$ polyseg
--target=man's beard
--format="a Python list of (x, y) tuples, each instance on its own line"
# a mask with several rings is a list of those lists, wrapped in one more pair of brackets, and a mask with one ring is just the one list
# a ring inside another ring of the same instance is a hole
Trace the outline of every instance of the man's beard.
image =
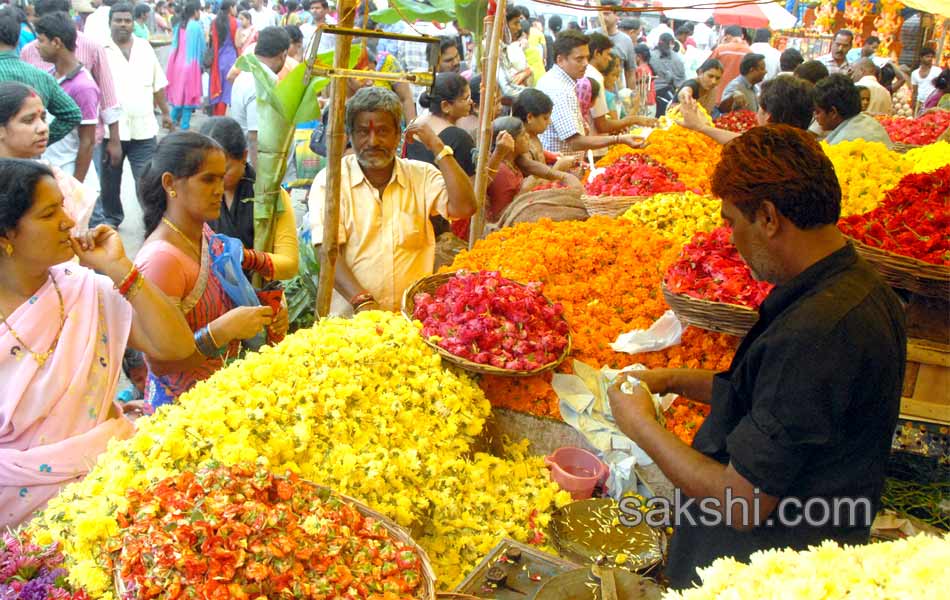
[(741, 253), (740, 254), (749, 267), (753, 278), (758, 281), (764, 281), (778, 285), (782, 280), (782, 269), (778, 263), (768, 252), (765, 246), (757, 242), (753, 242), (748, 250), (748, 256)]
[(388, 166), (395, 160), (395, 151), (391, 149), (381, 148), (377, 148), (366, 149), (374, 151), (370, 154), (365, 151), (357, 153), (357, 157), (359, 164), (363, 167), (371, 169), (380, 169)]

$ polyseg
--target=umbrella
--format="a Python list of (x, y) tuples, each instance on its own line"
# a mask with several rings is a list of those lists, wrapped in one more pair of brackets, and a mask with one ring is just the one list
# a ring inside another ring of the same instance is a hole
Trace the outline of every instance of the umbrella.
[(673, 19), (697, 22), (703, 22), (712, 17), (719, 25), (737, 25), (749, 28), (769, 27), (773, 29), (790, 29), (797, 23), (797, 18), (780, 4), (767, 0), (754, 0), (744, 3), (740, 0), (661, 0), (665, 15)]

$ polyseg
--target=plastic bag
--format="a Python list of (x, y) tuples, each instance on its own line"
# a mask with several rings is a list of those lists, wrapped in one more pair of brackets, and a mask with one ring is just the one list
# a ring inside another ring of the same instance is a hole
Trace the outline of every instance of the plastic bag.
[(646, 330), (636, 330), (619, 335), (616, 341), (609, 345), (614, 351), (632, 354), (662, 350), (680, 343), (683, 330), (683, 326), (672, 310), (668, 310)]
[[(219, 281), (224, 291), (236, 306), (261, 306), (257, 293), (244, 274), (242, 269), (243, 253), (243, 245), (240, 240), (221, 234), (216, 234), (211, 237), (209, 248), (211, 248), (211, 270)], [(257, 350), (266, 343), (266, 335), (263, 329), (252, 338), (244, 341), (244, 345), (253, 350)]]

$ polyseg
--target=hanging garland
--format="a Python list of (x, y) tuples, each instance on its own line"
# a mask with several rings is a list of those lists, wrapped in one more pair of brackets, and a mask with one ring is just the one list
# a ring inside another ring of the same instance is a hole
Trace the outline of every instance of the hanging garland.
[(878, 36), (881, 41), (877, 54), (881, 56), (890, 56), (895, 39), (895, 35), (899, 33), (903, 20), (900, 15), (900, 11), (904, 5), (898, 0), (880, 0), (880, 12), (878, 16), (874, 21), (874, 25), (875, 29), (874, 34)]
[(872, 3), (868, 0), (848, 0), (845, 5), (844, 17), (845, 21), (845, 27), (855, 33), (855, 38), (854, 43), (855, 47), (860, 46), (863, 42), (863, 24), (865, 19), (872, 11)]
[(820, 33), (826, 34), (830, 33), (834, 30), (836, 18), (838, 11), (836, 7), (837, 3), (835, 0), (821, 0), (820, 4), (815, 10), (815, 26)]

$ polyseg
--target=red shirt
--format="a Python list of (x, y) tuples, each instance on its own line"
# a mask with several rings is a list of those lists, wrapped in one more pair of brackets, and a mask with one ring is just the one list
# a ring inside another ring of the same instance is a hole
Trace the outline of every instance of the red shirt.
[(721, 44), (715, 48), (709, 57), (711, 59), (717, 59), (722, 63), (724, 68), (722, 77), (716, 89), (716, 99), (717, 105), (721, 100), (722, 93), (727, 84), (740, 75), (740, 64), (744, 56), (752, 52), (748, 44), (743, 41), (736, 43), (729, 43)]

